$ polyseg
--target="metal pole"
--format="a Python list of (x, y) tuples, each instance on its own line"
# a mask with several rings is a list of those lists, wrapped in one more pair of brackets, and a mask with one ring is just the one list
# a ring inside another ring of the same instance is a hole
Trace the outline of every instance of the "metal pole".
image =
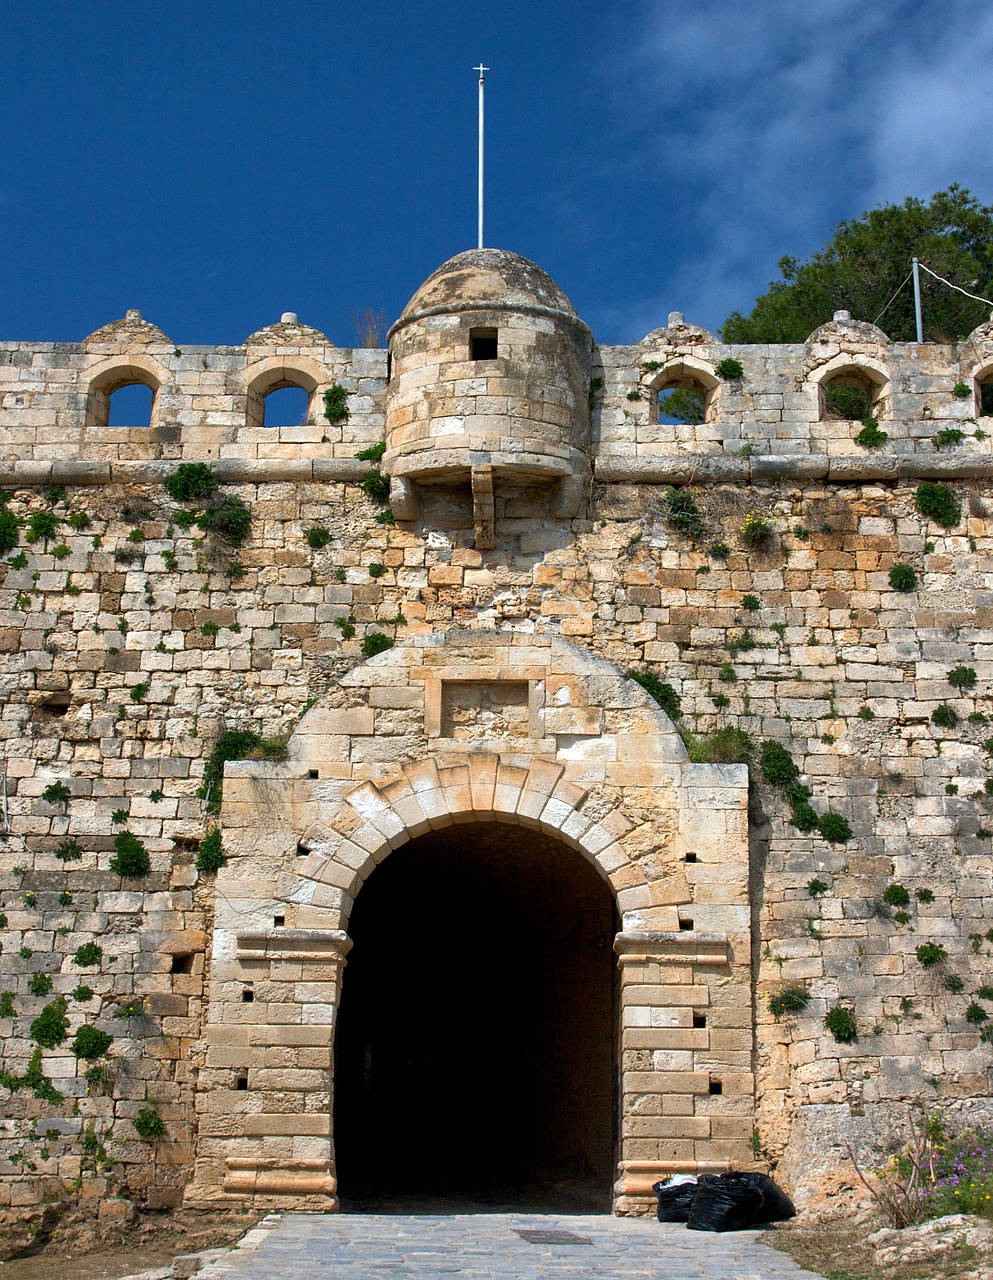
[(922, 311), (918, 257), (912, 257), (912, 267), (916, 330), (916, 343), (923, 343)]
[(478, 89), (478, 246), (481, 250), (484, 246), (484, 73), (490, 69), (482, 64), (473, 69), (479, 72)]

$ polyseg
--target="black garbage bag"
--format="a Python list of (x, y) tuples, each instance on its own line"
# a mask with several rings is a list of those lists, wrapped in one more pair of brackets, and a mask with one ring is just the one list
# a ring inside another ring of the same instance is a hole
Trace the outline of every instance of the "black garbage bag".
[(696, 1180), (672, 1186), (668, 1186), (661, 1182), (654, 1184), (652, 1189), (658, 1198), (657, 1218), (659, 1222), (687, 1223), (690, 1209), (697, 1191)]
[(785, 1220), (796, 1216), (796, 1210), (792, 1201), (774, 1181), (771, 1177), (763, 1173), (753, 1172), (743, 1172), (724, 1175), (739, 1184), (756, 1188), (762, 1193), (763, 1203), (761, 1215), (756, 1222), (763, 1223)]
[(671, 1185), (663, 1181), (653, 1184), (652, 1191), (658, 1198), (657, 1219), (661, 1222), (687, 1223), (690, 1209), (700, 1183), (717, 1180), (717, 1175), (704, 1174), (698, 1179)]
[(759, 1188), (729, 1182), (723, 1176), (717, 1180), (700, 1185), (694, 1198), (687, 1221), (688, 1229), (716, 1232), (721, 1232), (746, 1229), (757, 1224), (763, 1208), (763, 1194)]
[(719, 1232), (745, 1229), (795, 1216), (795, 1208), (790, 1200), (767, 1174), (755, 1173), (739, 1173), (731, 1172), (699, 1185), (686, 1223), (689, 1229)]

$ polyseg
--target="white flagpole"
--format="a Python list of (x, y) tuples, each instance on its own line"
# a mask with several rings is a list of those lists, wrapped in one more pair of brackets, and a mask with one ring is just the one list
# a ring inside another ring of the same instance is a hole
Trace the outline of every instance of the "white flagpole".
[(482, 249), (484, 245), (484, 88), (484, 73), (490, 69), (481, 64), (473, 69), (479, 72), (478, 87), (478, 238), (478, 248)]
[(918, 257), (912, 257), (912, 266), (915, 314), (916, 334), (916, 340), (919, 344), (923, 342), (922, 309)]

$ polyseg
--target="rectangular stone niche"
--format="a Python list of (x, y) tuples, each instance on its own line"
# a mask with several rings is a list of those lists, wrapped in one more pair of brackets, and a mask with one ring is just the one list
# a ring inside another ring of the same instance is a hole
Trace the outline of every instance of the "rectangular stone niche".
[(530, 681), (524, 680), (440, 680), (436, 694), (436, 719), (429, 714), (428, 734), (452, 740), (470, 742), (484, 740), (523, 741), (538, 736)]

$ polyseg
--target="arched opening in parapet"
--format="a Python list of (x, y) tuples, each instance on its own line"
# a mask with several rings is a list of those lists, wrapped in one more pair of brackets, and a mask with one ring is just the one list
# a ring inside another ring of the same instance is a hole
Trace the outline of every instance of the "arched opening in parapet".
[(305, 362), (314, 367), (307, 368), (303, 360), (298, 364), (290, 365), (274, 358), (262, 361), (247, 372), (248, 380), (246, 388), (246, 425), (250, 427), (297, 427), (318, 422), (321, 409), (320, 398), (317, 393), (320, 378), (326, 376), (314, 362)]
[(993, 365), (978, 369), (974, 375), (975, 393), (975, 405), (977, 416), (993, 417)]
[(109, 403), (108, 408), (107, 425), (113, 427), (148, 427), (151, 422), (155, 393), (152, 388), (142, 382), (133, 382), (121, 386), (111, 392), (107, 398)]
[(716, 410), (716, 399), (715, 394), (718, 382), (714, 376), (705, 370), (681, 362), (667, 367), (653, 385), (653, 392), (655, 408), (655, 421), (660, 424), (694, 426), (713, 420)]
[(424, 835), (391, 853), (363, 886), (348, 922), (353, 944), (345, 971), (335, 1042), (334, 1133), (337, 1186), (345, 1208), (382, 1208), (436, 1201), (475, 1207), (499, 1205), (609, 1212), (615, 1169), (615, 968), (612, 943), (619, 924), (611, 890), (584, 855), (536, 829), (495, 823), (457, 825)]
[(87, 390), (86, 422), (88, 426), (103, 427), (148, 427), (157, 425), (159, 393), (161, 383), (151, 370), (134, 358), (120, 364), (105, 368), (94, 377)]
[(309, 415), (311, 395), (304, 387), (291, 384), (284, 384), (275, 388), (263, 397), (263, 427), (296, 426), (306, 425), (310, 420)]
[(819, 381), (819, 416), (821, 421), (861, 421), (867, 418), (885, 416), (885, 395), (887, 383), (877, 371), (861, 365), (853, 365), (833, 370)]

